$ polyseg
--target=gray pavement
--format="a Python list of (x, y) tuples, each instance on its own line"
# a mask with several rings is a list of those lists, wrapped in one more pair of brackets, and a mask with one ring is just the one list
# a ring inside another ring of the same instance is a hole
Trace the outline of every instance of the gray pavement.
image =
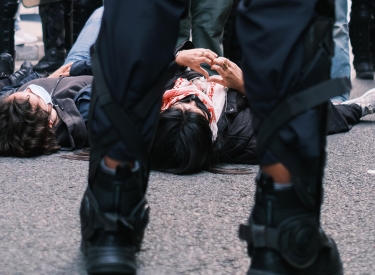
[[(245, 274), (250, 262), (247, 256), (245, 244), (238, 239), (237, 234), (238, 225), (247, 220), (253, 202), (255, 174), (249, 175), (219, 175), (206, 172), (189, 176), (177, 176), (152, 171), (148, 193), (151, 210), (151, 220), (147, 230), (142, 250), (138, 257), (141, 275), (185, 274)], [(0, 275), (19, 275), (84, 274), (83, 259), (79, 250), (80, 232), (78, 215), (80, 200), (86, 186), (88, 166), (88, 162), (67, 160), (60, 157), (66, 152), (62, 152), (53, 155), (26, 159), (10, 158), (0, 158)], [(328, 157), (325, 178), (325, 191), (322, 219), (323, 227), (337, 242), (345, 268), (345, 274), (354, 275), (375, 274), (375, 175), (366, 172), (375, 169), (375, 146), (375, 114), (366, 117), (349, 132), (328, 137)], [(355, 79), (353, 74), (353, 86), (352, 97), (356, 97), (375, 86), (375, 82)]]

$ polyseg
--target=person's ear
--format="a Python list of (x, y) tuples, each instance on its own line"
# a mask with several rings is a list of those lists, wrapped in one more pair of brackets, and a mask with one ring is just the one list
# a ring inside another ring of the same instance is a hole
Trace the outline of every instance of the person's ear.
[(49, 128), (53, 128), (54, 122), (51, 120), (48, 121), (48, 126)]

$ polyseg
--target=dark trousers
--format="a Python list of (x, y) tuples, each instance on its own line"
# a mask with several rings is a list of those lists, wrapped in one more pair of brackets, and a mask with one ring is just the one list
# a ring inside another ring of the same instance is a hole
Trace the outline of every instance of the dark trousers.
[(336, 105), (330, 104), (329, 110), (328, 123), (328, 135), (330, 135), (349, 131), (353, 126), (359, 122), (362, 115), (362, 110), (360, 106), (356, 104), (346, 105)]
[[(126, 105), (124, 109), (130, 115), (133, 108), (151, 89), (174, 58), (173, 52), (176, 44), (179, 28), (179, 21), (187, 10), (188, 1), (180, 0), (160, 0), (154, 1), (140, 0), (138, 1), (104, 1), (104, 10), (101, 28), (98, 39), (98, 52), (108, 87), (114, 99), (122, 106)], [(151, 146), (154, 126), (157, 122), (160, 106), (156, 104), (145, 119), (134, 121), (135, 129), (128, 129), (128, 131), (138, 131), (143, 135), (142, 146)], [(95, 146), (97, 140), (101, 140), (113, 126), (99, 106), (93, 106), (92, 134), (89, 143)], [(128, 148), (123, 142), (117, 140), (108, 154), (112, 158), (121, 161), (133, 160), (132, 148)], [(95, 94), (95, 85), (93, 91)]]
[[(168, 63), (173, 60), (173, 50), (177, 40), (179, 21), (187, 7), (187, 1), (166, 0), (152, 1), (141, 0), (136, 2), (124, 1), (105, 1), (103, 20), (98, 40), (98, 52), (102, 65), (105, 79), (113, 97), (126, 112), (131, 113), (132, 107), (145, 96), (166, 68)], [(244, 57), (244, 75), (248, 99), (255, 114), (260, 120), (270, 113), (284, 96), (296, 88), (303, 64), (304, 48), (303, 42), (304, 34), (315, 16), (314, 8), (317, 1), (293, 0), (280, 1), (276, 0), (252, 0), (242, 2), (239, 7), (237, 29)], [(321, 136), (326, 134), (318, 131), (319, 118), (315, 111), (310, 111), (301, 115), (289, 123), (284, 139), (295, 146), (298, 152), (308, 157), (315, 157), (322, 152), (316, 149), (324, 147)], [(146, 147), (151, 142), (153, 134), (151, 130), (157, 121), (160, 106), (155, 106), (145, 120), (134, 120), (135, 128), (143, 135), (143, 143)], [(99, 107), (95, 106), (92, 127), (93, 131), (91, 137), (94, 141), (104, 136), (113, 126)], [(120, 141), (116, 141), (107, 155), (119, 161), (133, 160), (132, 150)], [(271, 158), (267, 161), (278, 161)], [(295, 138), (300, 141), (295, 143)]]

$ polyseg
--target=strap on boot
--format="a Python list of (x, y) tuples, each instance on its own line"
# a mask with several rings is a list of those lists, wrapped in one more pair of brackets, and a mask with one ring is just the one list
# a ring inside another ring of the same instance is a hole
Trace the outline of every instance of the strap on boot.
[(249, 251), (255, 248), (269, 248), (278, 251), (288, 263), (297, 268), (305, 268), (311, 265), (317, 258), (320, 252), (323, 247), (332, 245), (330, 240), (320, 228), (315, 215), (302, 215), (286, 219), (276, 228), (268, 227), (264, 225), (257, 225), (251, 218), (248, 225), (240, 225), (239, 238), (246, 241), (250, 247)]
[(85, 217), (80, 221), (85, 223), (81, 226), (82, 238), (85, 240), (91, 239), (97, 229), (112, 232), (119, 232), (119, 228), (125, 228), (132, 232), (138, 233), (145, 229), (149, 221), (149, 214), (150, 208), (145, 197), (143, 198), (133, 210), (129, 216), (125, 217), (119, 213), (107, 212), (101, 212), (94, 196), (88, 187), (81, 204), (81, 215)]

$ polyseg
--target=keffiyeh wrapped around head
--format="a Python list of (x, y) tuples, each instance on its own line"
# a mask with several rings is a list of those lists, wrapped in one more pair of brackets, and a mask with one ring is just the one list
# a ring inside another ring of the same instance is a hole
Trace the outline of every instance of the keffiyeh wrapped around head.
[(198, 97), (203, 103), (206, 107), (210, 113), (211, 117), (209, 123), (211, 130), (213, 134), (213, 140), (216, 140), (218, 128), (217, 127), (217, 121), (220, 117), (222, 110), (223, 110), (226, 98), (226, 94), (227, 88), (217, 83), (213, 82), (207, 82), (204, 77), (198, 77), (200, 78), (195, 78), (190, 81), (184, 78), (178, 78), (175, 82), (175, 86), (171, 89), (166, 91), (163, 96), (163, 100), (161, 110), (162, 111), (172, 107), (176, 103), (182, 99), (190, 95), (194, 95)]

